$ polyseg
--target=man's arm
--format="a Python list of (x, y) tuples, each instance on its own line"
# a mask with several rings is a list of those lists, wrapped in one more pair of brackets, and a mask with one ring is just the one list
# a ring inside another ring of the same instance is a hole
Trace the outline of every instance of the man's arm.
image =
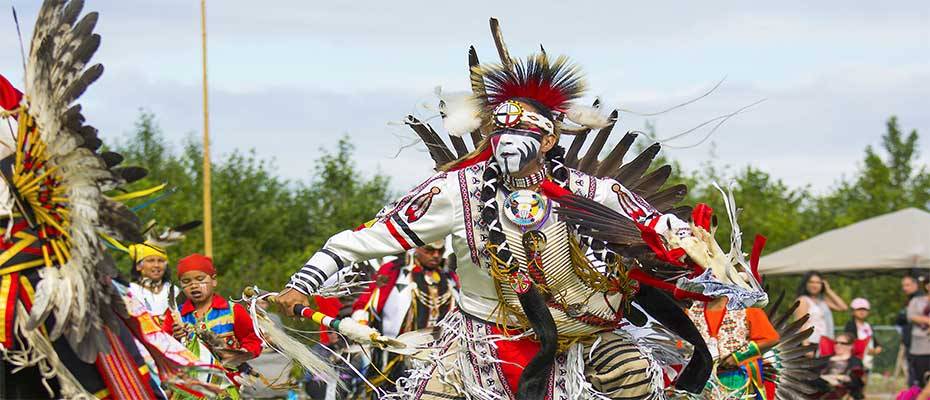
[(675, 232), (690, 232), (690, 225), (673, 214), (663, 214), (657, 210), (643, 198), (625, 187), (616, 180), (608, 178), (598, 180), (598, 185), (608, 188), (605, 190), (599, 190), (599, 196), (595, 200), (623, 214), (632, 220), (640, 224), (645, 225), (653, 229), (660, 235), (665, 235), (670, 228)]
[(292, 276), (285, 289), (278, 297), (276, 302), (283, 307), (285, 312), (291, 314), (294, 304), (307, 304), (307, 296), (317, 291), (329, 277), (341, 269), (354, 263), (403, 252), (410, 249), (446, 237), (451, 231), (454, 215), (454, 207), (452, 199), (458, 192), (453, 190), (452, 184), (446, 185), (445, 175), (441, 174), (432, 178), (399, 200), (393, 208), (385, 213), (371, 226), (355, 231), (344, 231), (330, 238), (320, 251), (313, 255), (303, 267)]

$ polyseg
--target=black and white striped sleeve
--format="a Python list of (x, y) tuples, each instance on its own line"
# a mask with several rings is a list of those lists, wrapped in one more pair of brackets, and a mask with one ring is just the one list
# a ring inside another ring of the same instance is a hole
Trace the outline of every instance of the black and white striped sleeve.
[(341, 269), (358, 262), (403, 252), (409, 249), (444, 238), (452, 231), (452, 226), (455, 221), (453, 199), (459, 192), (450, 190), (457, 186), (457, 181), (450, 182), (442, 172), (426, 181), (396, 202), (393, 209), (385, 213), (371, 226), (355, 231), (343, 231), (330, 238), (320, 251), (314, 254), (291, 278), (287, 286), (306, 295), (314, 294), (323, 286), (327, 279)]

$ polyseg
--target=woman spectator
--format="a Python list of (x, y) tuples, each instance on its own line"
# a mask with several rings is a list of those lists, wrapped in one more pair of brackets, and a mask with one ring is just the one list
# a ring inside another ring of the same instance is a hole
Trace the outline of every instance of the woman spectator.
[(911, 366), (916, 379), (919, 380), (918, 386), (923, 387), (927, 384), (926, 374), (930, 369), (930, 333), (927, 332), (930, 327), (930, 298), (927, 294), (912, 298), (908, 305), (907, 312), (908, 319), (912, 322), (911, 335), (911, 341), (909, 352), (911, 362)]
[(832, 311), (847, 311), (848, 307), (844, 300), (833, 291), (825, 278), (818, 271), (809, 271), (803, 276), (798, 288), (797, 293), (800, 304), (795, 313), (795, 317), (800, 318), (807, 314), (811, 315), (804, 328), (813, 327), (813, 332), (806, 342), (810, 343), (820, 343), (820, 337), (834, 338), (834, 323)]

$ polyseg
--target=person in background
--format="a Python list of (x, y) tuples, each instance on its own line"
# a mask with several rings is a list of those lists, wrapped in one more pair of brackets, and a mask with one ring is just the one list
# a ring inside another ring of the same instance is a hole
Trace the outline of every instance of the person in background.
[(910, 365), (914, 378), (917, 382), (917, 386), (922, 387), (927, 385), (926, 374), (930, 369), (930, 333), (927, 332), (930, 327), (930, 300), (926, 294), (913, 297), (910, 301), (907, 308), (907, 318), (912, 323), (911, 334), (911, 340), (909, 349), (910, 361)]
[(843, 331), (836, 338), (831, 354), (827, 354), (828, 362), (821, 376), (835, 391), (836, 396), (827, 395), (823, 398), (837, 399), (850, 397), (857, 400), (865, 398), (864, 391), (865, 384), (863, 379), (864, 371), (862, 360), (857, 357), (853, 350), (855, 339), (854, 335)]
[[(187, 300), (179, 308), (181, 320), (176, 322), (170, 317), (173, 335), (195, 354), (206, 365), (222, 365), (228, 370), (235, 371), (235, 367), (243, 365), (249, 359), (258, 357), (262, 350), (262, 342), (255, 332), (251, 317), (243, 306), (228, 301), (214, 292), (218, 283), (215, 270), (211, 258), (198, 254), (194, 254), (180, 260), (177, 267), (179, 280)], [(212, 373), (201, 373), (196, 377), (200, 380), (225, 387), (226, 393), (219, 398), (239, 398), (238, 387), (234, 385), (225, 386), (228, 380), (222, 376)], [(183, 394), (176, 392), (173, 399), (187, 398)], [(235, 379), (236, 373), (227, 374), (228, 379)]]
[(832, 290), (827, 280), (818, 271), (810, 271), (803, 275), (797, 293), (800, 304), (795, 313), (795, 318), (800, 318), (807, 314), (811, 315), (804, 328), (813, 327), (813, 332), (808, 339), (807, 343), (819, 343), (821, 337), (834, 338), (834, 323), (832, 311), (847, 311), (848, 307), (844, 300)]
[(132, 263), (132, 269), (130, 270), (131, 280), (128, 291), (131, 296), (141, 302), (158, 323), (162, 323), (169, 312), (170, 297), (178, 295), (179, 289), (165, 277), (169, 276), (168, 257), (166, 250), (148, 242), (128, 245), (128, 253)]
[[(443, 268), (445, 245), (444, 239), (415, 248), (411, 256), (398, 259), (383, 265), (375, 275), (370, 287), (354, 302), (352, 318), (364, 324), (368, 324), (380, 330), (385, 336), (394, 337), (407, 332), (433, 327), (449, 313), (456, 310), (458, 298), (458, 283), (456, 275)], [(376, 368), (370, 379), (376, 386), (387, 380), (393, 381), (402, 376), (404, 371), (411, 366), (402, 356), (376, 351), (372, 354), (372, 363)]]
[(863, 364), (866, 370), (871, 370), (874, 356), (881, 353), (882, 348), (876, 338), (875, 333), (870, 324), (866, 321), (870, 312), (870, 303), (865, 298), (856, 298), (851, 301), (850, 306), (852, 310), (852, 317), (847, 323), (844, 328), (844, 332), (850, 334), (854, 340), (868, 340), (863, 358)]
[(899, 312), (896, 318), (895, 324), (898, 328), (901, 336), (901, 342), (906, 360), (908, 387), (918, 385), (919, 380), (913, 370), (909, 351), (911, 343), (911, 336), (912, 324), (907, 316), (907, 306), (912, 299), (923, 294), (919, 280), (915, 275), (909, 274), (903, 277), (901, 283), (902, 292), (906, 295), (904, 306)]

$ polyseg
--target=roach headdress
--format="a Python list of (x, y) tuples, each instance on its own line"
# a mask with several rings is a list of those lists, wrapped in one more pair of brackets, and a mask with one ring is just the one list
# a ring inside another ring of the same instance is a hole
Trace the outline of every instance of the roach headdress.
[(585, 90), (584, 79), (578, 67), (570, 62), (566, 56), (560, 56), (553, 61), (543, 52), (527, 57), (526, 61), (518, 61), (508, 67), (503, 64), (486, 64), (473, 67), (472, 80), (479, 79), (484, 84), (486, 96), (483, 100), (487, 110), (491, 110), (506, 101), (519, 98), (532, 100), (555, 112), (564, 112), (573, 100), (581, 97)]
[[(492, 133), (497, 129), (514, 127), (521, 124), (531, 129), (547, 134), (559, 133), (566, 119), (582, 127), (602, 128), (610, 124), (610, 118), (601, 114), (598, 108), (578, 105), (572, 102), (583, 96), (586, 86), (584, 78), (578, 66), (574, 64), (564, 55), (552, 59), (544, 52), (531, 55), (524, 60), (510, 59), (506, 62), (473, 65), (471, 69), (471, 83), (473, 88), (480, 88), (470, 101), (448, 101), (444, 99), (440, 106), (447, 132), (460, 137), (476, 126), (485, 126), (483, 133)], [(537, 113), (525, 110), (522, 105), (527, 103), (536, 108), (543, 108)]]

